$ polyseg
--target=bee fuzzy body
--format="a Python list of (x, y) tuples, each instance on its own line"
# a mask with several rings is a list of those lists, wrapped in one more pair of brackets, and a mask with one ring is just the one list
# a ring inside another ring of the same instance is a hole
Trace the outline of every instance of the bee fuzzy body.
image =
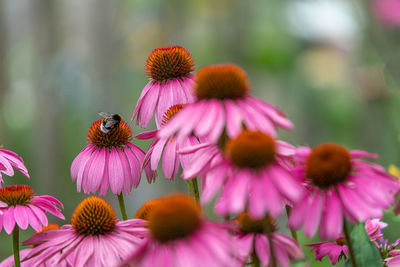
[(121, 115), (117, 114), (112, 114), (104, 112), (101, 112), (98, 114), (104, 118), (100, 126), (100, 130), (104, 133), (109, 133), (111, 129), (117, 128), (122, 120), (122, 119)]

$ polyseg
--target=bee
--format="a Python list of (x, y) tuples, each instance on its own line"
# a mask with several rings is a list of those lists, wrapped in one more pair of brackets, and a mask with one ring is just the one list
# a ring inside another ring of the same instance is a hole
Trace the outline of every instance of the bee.
[(98, 114), (104, 118), (100, 126), (100, 130), (104, 133), (108, 133), (111, 130), (119, 126), (120, 123), (122, 119), (122, 116), (118, 114), (112, 114), (105, 112), (99, 112)]

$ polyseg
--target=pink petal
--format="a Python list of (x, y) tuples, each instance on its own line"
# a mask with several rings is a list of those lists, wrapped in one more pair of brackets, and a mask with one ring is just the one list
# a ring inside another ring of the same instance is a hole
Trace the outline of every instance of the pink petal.
[(139, 123), (141, 127), (146, 128), (146, 127), (148, 123), (151, 119), (158, 103), (159, 103), (159, 95), (161, 90), (162, 90), (161, 86), (159, 82), (154, 82), (152, 87), (150, 91), (145, 95), (143, 99), (143, 104), (138, 115), (139, 119)]
[(22, 230), (26, 230), (28, 226), (28, 215), (25, 210), (30, 208), (28, 208), (18, 205), (16, 205), (14, 211), (14, 217), (17, 224)]
[[(86, 158), (88, 154), (89, 156), (91, 153), (92, 148), (93, 150), (93, 146), (91, 145), (87, 145), (78, 155), (73, 161), (71, 165), (71, 174), (73, 181), (77, 178), (79, 170), (81, 166), (83, 158)], [(90, 150), (90, 153), (87, 153), (88, 150)]]
[(323, 199), (323, 195), (320, 195), (317, 191), (314, 196), (310, 199), (308, 199), (312, 201), (308, 203), (308, 210), (304, 230), (307, 237), (312, 237), (315, 233), (319, 224), (321, 216), (322, 210)]
[(226, 117), (224, 108), (221, 102), (216, 100), (211, 104), (214, 105), (221, 110), (217, 113), (218, 115), (219, 116), (215, 117), (214, 125), (210, 132), (206, 136), (208, 140), (213, 143), (216, 143), (218, 139), (221, 135), (225, 125)]
[[(0, 154), (0, 161), (1, 172), (9, 176), (13, 176), (14, 175), (14, 171), (9, 161), (4, 157)], [(1, 167), (1, 165), (2, 165), (4, 166)]]
[(226, 100), (224, 101), (226, 113), (226, 128), (228, 136), (232, 138), (236, 137), (240, 132), (242, 127), (241, 122), (242, 124), (242, 115), (239, 108), (232, 100)]
[(9, 206), (9, 208), (4, 213), (2, 216), (3, 216), (3, 224), (4, 230), (5, 230), (7, 234), (11, 234), (11, 233), (13, 230), (15, 225), (14, 208), (13, 206)]
[(118, 155), (118, 154), (117, 150), (113, 147), (109, 155), (109, 163), (108, 167), (109, 173), (109, 182), (111, 189), (114, 194), (120, 194), (122, 190), (123, 180), (124, 176), (123, 178), (122, 164)]
[(102, 184), (104, 174), (106, 151), (107, 148), (103, 148), (94, 152), (92, 155), (93, 160), (90, 165), (89, 168), (87, 176), (88, 182), (87, 181), (88, 191), (91, 192), (95, 192), (99, 189), (101, 182)]
[(176, 141), (172, 139), (170, 139), (166, 144), (164, 149), (162, 161), (162, 169), (166, 178), (169, 179), (173, 179), (177, 174), (179, 170), (179, 163), (176, 152)]
[(77, 175), (77, 191), (80, 192), (83, 178), (83, 176), (86, 166), (87, 162), (90, 160), (92, 152), (96, 149), (94, 147), (90, 147), (92, 148), (84, 152), (81, 153), (83, 153), (82, 158), (79, 163), (79, 169)]
[(360, 157), (371, 158), (375, 159), (379, 157), (377, 154), (370, 153), (365, 151), (359, 150), (351, 150), (349, 153), (351, 157)]
[(134, 137), (140, 140), (146, 140), (154, 138), (156, 138), (158, 131), (159, 130), (154, 130), (152, 131), (144, 132), (137, 135)]
[(269, 241), (265, 235), (263, 235), (257, 234), (255, 237), (255, 249), (256, 253), (263, 265), (268, 265), (270, 260), (270, 245)]
[[(321, 224), (321, 228), (326, 229), (320, 232), (321, 238), (326, 239), (337, 239), (342, 231), (343, 222), (341, 202), (336, 193), (332, 189), (331, 194), (326, 196), (325, 204), (324, 213)], [(324, 235), (321, 234), (324, 233)]]
[(301, 197), (303, 193), (303, 189), (298, 181), (297, 181), (289, 174), (290, 173), (278, 165), (276, 164), (277, 165), (272, 165), (268, 168), (269, 176), (275, 185), (282, 194), (287, 197), (290, 201), (294, 202), (298, 201)]

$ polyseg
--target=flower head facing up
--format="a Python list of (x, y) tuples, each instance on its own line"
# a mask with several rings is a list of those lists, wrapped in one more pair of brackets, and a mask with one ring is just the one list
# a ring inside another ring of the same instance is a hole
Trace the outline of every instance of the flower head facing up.
[(180, 78), (187, 77), (194, 69), (194, 61), (191, 56), (189, 52), (184, 48), (179, 46), (168, 46), (155, 49), (148, 58), (146, 63), (145, 70), (148, 77), (155, 81), (166, 81), (171, 80), (175, 78)]
[(24, 206), (30, 203), (32, 197), (35, 191), (28, 186), (24, 185), (11, 185), (0, 189), (0, 201), (4, 202), (5, 203), (9, 206), (13, 206), (20, 205)]
[[(105, 195), (109, 189), (115, 194), (130, 193), (133, 187), (137, 188), (141, 179), (141, 167), (143, 163), (145, 153), (142, 149), (130, 142), (132, 138), (132, 131), (125, 121), (121, 121), (117, 126), (112, 128), (105, 134), (101, 129), (102, 120), (98, 120), (92, 124), (88, 132), (87, 138), (88, 144), (78, 155), (73, 161), (71, 167), (71, 174), (73, 181), (77, 180), (77, 190), (79, 193), (82, 187), (85, 194), (99, 192), (100, 195)], [(146, 174), (148, 182), (151, 183), (156, 178), (156, 171), (151, 171), (149, 167), (145, 167), (144, 170)]]
[(194, 88), (196, 95), (199, 100), (204, 99), (231, 99), (242, 98), (247, 95), (250, 88), (246, 73), (239, 66), (232, 64), (223, 64), (219, 65), (212, 65), (201, 68), (195, 77), (195, 84)]
[(225, 149), (225, 153), (229, 160), (238, 167), (256, 169), (262, 168), (270, 163), (274, 162), (275, 158), (275, 143), (273, 139), (269, 136), (259, 131), (251, 131), (245, 130), (234, 139), (229, 140), (226, 144)]
[(191, 235), (195, 231), (199, 228), (201, 221), (200, 207), (191, 197), (181, 194), (177, 194), (165, 198), (152, 208), (148, 216), (148, 227), (153, 237), (160, 242), (166, 242), (178, 239), (181, 239)]
[(98, 266), (102, 267), (115, 266), (119, 266), (131, 251), (135, 251), (138, 245), (144, 241), (144, 237), (148, 236), (148, 231), (145, 227), (146, 221), (138, 219), (133, 219), (120, 221), (115, 217), (115, 213), (109, 204), (99, 197), (93, 196), (85, 199), (79, 204), (75, 210), (70, 224), (64, 225), (57, 229), (34, 235), (22, 243), (25, 245), (31, 245), (31, 250), (26, 255), (24, 260), (29, 260), (33, 266), (39, 266), (43, 263), (48, 263), (52, 266), (58, 266), (62, 263), (67, 260), (70, 266), (75, 266), (79, 267), (88, 266)]
[(236, 222), (238, 231), (235, 237), (239, 247), (238, 255), (244, 265), (251, 254), (255, 253), (264, 266), (269, 266), (271, 258), (270, 255), (270, 248), (272, 245), (275, 252), (276, 259), (281, 266), (290, 266), (290, 260), (304, 258), (304, 255), (300, 247), (295, 240), (283, 234), (277, 233), (278, 228), (275, 219), (269, 215), (267, 215), (261, 219), (253, 219), (249, 213), (243, 212), (233, 221)]
[(48, 221), (45, 212), (47, 212), (61, 219), (65, 219), (61, 213), (59, 207), (63, 208), (62, 203), (55, 198), (50, 196), (34, 196), (34, 190), (28, 186), (24, 185), (12, 185), (0, 189), (0, 231), (3, 227), (7, 233), (10, 234), (16, 225), (25, 231), (29, 225), (37, 232), (41, 231), (43, 226), (48, 226)]
[(250, 89), (250, 84), (245, 73), (239, 66), (231, 64), (223, 64), (206, 66), (199, 70), (195, 77), (193, 89), (196, 96), (195, 102), (191, 103), (189, 102), (185, 108), (175, 116), (167, 126), (160, 130), (159, 136), (164, 138), (176, 135), (179, 142), (193, 133), (197, 136), (206, 138), (210, 143), (217, 143), (218, 139), (225, 133), (229, 138), (233, 138), (244, 129), (255, 130), (259, 130), (275, 138), (277, 128), (293, 129), (293, 125), (282, 112), (270, 104), (262, 101), (249, 95)]
[(342, 146), (334, 144), (323, 144), (313, 149), (310, 155), (308, 156), (306, 164), (306, 177), (316, 186), (323, 188), (328, 188), (346, 180), (351, 171), (351, 159), (349, 153), (346, 148)]
[(83, 234), (95, 236), (107, 233), (112, 231), (115, 227), (116, 221), (117, 219), (114, 211), (110, 205), (106, 201), (101, 198), (94, 196), (85, 199), (77, 206), (72, 216), (71, 223), (73, 227), (79, 234)]
[(98, 120), (93, 123), (89, 129), (87, 137), (88, 143), (92, 144), (98, 148), (108, 148), (117, 147), (122, 148), (126, 146), (132, 138), (132, 130), (125, 121), (120, 121), (119, 126), (112, 129), (107, 133), (101, 132), (101, 127), (102, 120)]
[(143, 216), (147, 221), (147, 225), (150, 235), (138, 249), (134, 251), (132, 249), (130, 257), (124, 263), (125, 265), (138, 266), (183, 266), (187, 267), (204, 266), (219, 266), (224, 267), (233, 266), (237, 266), (237, 248), (228, 230), (232, 229), (223, 224), (215, 224), (207, 221), (203, 218), (200, 207), (196, 201), (191, 197), (179, 193), (170, 195), (164, 197), (144, 205), (148, 213), (143, 212), (138, 216)]
[[(215, 209), (216, 213), (223, 216), (230, 214), (238, 214), (247, 210), (253, 218), (260, 219), (269, 214), (274, 217), (278, 217), (287, 203), (299, 201), (303, 193), (302, 185), (293, 176), (290, 172), (293, 166), (294, 147), (287, 143), (273, 138), (267, 134), (257, 130), (244, 130), (234, 138), (226, 140), (225, 145), (205, 143), (187, 148), (180, 152), (192, 156), (191, 167), (184, 169), (183, 178), (190, 179), (200, 175), (202, 179), (202, 190), (201, 203), (207, 203), (221, 190)], [(264, 201), (267, 195), (270, 201)]]
[(322, 239), (337, 239), (342, 232), (343, 220), (346, 219), (354, 223), (363, 222), (370, 218), (379, 218), (383, 215), (383, 211), (387, 209), (393, 204), (395, 195), (399, 189), (399, 183), (379, 165), (371, 162), (361, 160), (362, 157), (371, 158), (377, 158), (374, 154), (358, 150), (347, 150), (343, 146), (334, 144), (323, 144), (313, 149), (302, 147), (297, 148), (294, 158), (296, 163), (292, 173), (304, 187), (305, 192), (300, 201), (294, 202), (289, 220), (290, 227), (297, 230), (304, 226), (305, 235), (311, 238), (319, 228), (319, 234)]
[(191, 73), (194, 69), (194, 62), (191, 56), (185, 48), (177, 46), (156, 48), (149, 57), (145, 68), (147, 76), (150, 77), (150, 81), (144, 88), (137, 103), (132, 119), (137, 119), (136, 123), (145, 129), (154, 114), (157, 128), (161, 127), (164, 114), (168, 108), (174, 105), (190, 103), (194, 101), (193, 87), (193, 77)]

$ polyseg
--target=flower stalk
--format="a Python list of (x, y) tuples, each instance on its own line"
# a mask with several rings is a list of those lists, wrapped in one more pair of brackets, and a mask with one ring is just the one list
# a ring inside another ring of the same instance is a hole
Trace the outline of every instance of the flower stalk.
[(126, 208), (125, 207), (123, 194), (122, 193), (118, 195), (118, 199), (121, 212), (123, 220), (127, 220)]
[(200, 198), (199, 190), (198, 187), (197, 178), (195, 178), (193, 179), (187, 180), (188, 185), (189, 189), (189, 194), (193, 197), (194, 197), (197, 202), (199, 202)]
[(352, 264), (353, 267), (357, 267), (358, 266), (356, 261), (352, 244), (351, 239), (347, 226), (346, 220), (344, 218), (343, 223), (343, 231), (345, 239), (349, 252), (350, 260)]
[(255, 251), (254, 249), (251, 255), (251, 266), (254, 267), (260, 267), (260, 261)]
[(19, 227), (17, 226), (15, 226), (12, 234), (13, 238), (13, 245), (14, 259), (15, 267), (20, 267), (20, 262), (19, 245)]
[[(298, 243), (298, 241), (297, 232), (289, 227), (291, 234), (291, 235), (296, 242)], [(285, 210), (286, 208), (286, 213), (288, 218), (290, 217), (291, 209), (291, 207), (287, 205), (286, 204)]]

